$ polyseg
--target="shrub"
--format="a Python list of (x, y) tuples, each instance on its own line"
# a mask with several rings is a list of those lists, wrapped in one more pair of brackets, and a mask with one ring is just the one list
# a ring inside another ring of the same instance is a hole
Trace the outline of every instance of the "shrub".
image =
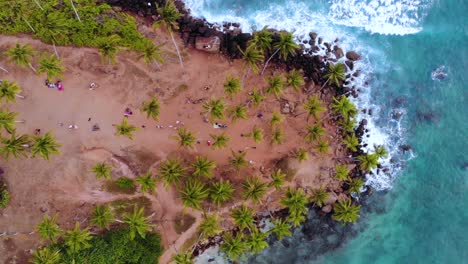
[(135, 184), (133, 179), (125, 177), (119, 177), (115, 182), (116, 185), (120, 188), (125, 189), (129, 189), (135, 187)]

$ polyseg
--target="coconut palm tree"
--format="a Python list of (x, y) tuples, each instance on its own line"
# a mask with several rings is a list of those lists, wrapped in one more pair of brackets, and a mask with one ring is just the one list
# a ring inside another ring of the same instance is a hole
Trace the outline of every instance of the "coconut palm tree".
[(286, 174), (281, 171), (282, 170), (278, 168), (277, 170), (273, 171), (271, 175), (272, 180), (269, 185), (275, 187), (276, 190), (280, 190), (284, 184)]
[(251, 199), (254, 203), (258, 203), (263, 197), (266, 194), (268, 185), (260, 181), (259, 177), (249, 177), (242, 185), (244, 191), (243, 196), (246, 199)]
[(332, 218), (338, 221), (345, 223), (355, 223), (359, 217), (360, 205), (355, 205), (353, 204), (351, 199), (347, 199), (339, 200), (338, 202), (334, 204), (333, 208), (334, 212), (332, 216)]
[(129, 236), (130, 240), (134, 240), (137, 234), (142, 238), (146, 238), (146, 233), (150, 231), (152, 229), (152, 225), (150, 224), (149, 219), (151, 217), (145, 217), (144, 214), (144, 208), (138, 208), (136, 205), (132, 214), (125, 213), (123, 216), (123, 221), (119, 221), (127, 224), (129, 228)]
[(93, 165), (92, 172), (95, 173), (97, 179), (101, 179), (102, 178), (110, 180), (111, 178), (111, 173), (112, 167), (111, 165), (107, 165), (103, 162)]
[(360, 162), (360, 166), (361, 170), (368, 171), (377, 168), (378, 164), (379, 164), (378, 160), (378, 156), (376, 154), (372, 154), (366, 153), (368, 154), (361, 155), (357, 157)]
[(102, 229), (109, 229), (110, 225), (114, 220), (114, 215), (109, 205), (97, 205), (94, 209), (92, 213), (92, 216), (90, 221), (93, 225), (97, 226)]
[(178, 184), (183, 176), (185, 171), (179, 160), (175, 159), (168, 159), (160, 165), (159, 173), (165, 183), (166, 187), (170, 185), (171, 184)]
[(294, 38), (292, 34), (284, 31), (280, 33), (280, 39), (278, 42), (273, 45), (273, 47), (275, 51), (270, 57), (265, 64), (263, 69), (261, 73), (263, 75), (264, 72), (267, 67), (270, 60), (279, 52), (280, 52), (280, 58), (281, 58), (286, 61), (288, 57), (294, 54), (297, 49), (299, 49), (299, 46), (294, 42)]
[(120, 49), (119, 47), (121, 40), (121, 38), (117, 35), (111, 35), (111, 36), (100, 38), (97, 45), (100, 54), (101, 56), (102, 63), (113, 64), (116, 62), (116, 56)]
[(251, 230), (255, 228), (254, 219), (254, 211), (246, 206), (245, 204), (241, 204), (240, 206), (236, 208), (231, 211), (231, 216), (234, 220), (235, 224), (242, 230), (247, 228), (247, 229)]
[(156, 121), (159, 119), (160, 111), (160, 105), (158, 99), (154, 97), (152, 97), (150, 101), (144, 102), (143, 102), (141, 110), (147, 114), (147, 118), (151, 118)]
[(288, 189), (280, 201), (280, 204), (288, 208), (290, 217), (289, 220), (296, 226), (305, 219), (304, 215), (306, 214), (308, 210), (307, 206), (308, 200), (302, 188), (295, 189), (289, 188)]
[(37, 155), (41, 156), (44, 160), (49, 160), (50, 155), (56, 154), (60, 154), (60, 151), (58, 149), (61, 145), (56, 142), (56, 140), (51, 133), (52, 132), (48, 132), (42, 136), (35, 136), (33, 139), (33, 144), (30, 150), (33, 158), (37, 156)]
[(193, 133), (189, 131), (186, 128), (180, 127), (177, 130), (178, 134), (174, 138), (179, 142), (179, 146), (182, 147), (193, 148), (196, 141), (196, 139)]
[(34, 251), (33, 256), (32, 263), (35, 264), (60, 264), (61, 262), (61, 257), (60, 250), (54, 250), (49, 247), (44, 247), (44, 248)]
[(340, 115), (345, 119), (347, 119), (354, 118), (358, 112), (358, 111), (355, 105), (345, 96), (341, 96), (339, 100), (335, 99), (337, 98), (333, 98), (334, 102), (331, 107), (335, 114), (339, 114)]
[(24, 99), (24, 97), (20, 95), (21, 91), (21, 90), (17, 83), (8, 81), (9, 80), (0, 80), (0, 103), (3, 99), (6, 102), (15, 102), (17, 97)]
[(271, 143), (274, 144), (278, 144), (278, 145), (283, 143), (285, 135), (282, 129), (280, 128), (275, 128), (272, 133)]
[(219, 219), (217, 215), (215, 214), (203, 214), (203, 219), (198, 228), (198, 232), (200, 233), (203, 238), (206, 238), (214, 236), (222, 230), (219, 224)]
[(233, 107), (228, 111), (232, 121), (234, 124), (237, 120), (242, 119), (247, 119), (247, 108), (241, 104), (238, 105), (234, 107)]
[(288, 221), (293, 225), (291, 226), (297, 227), (301, 225), (306, 219), (305, 215), (297, 212), (290, 212), (287, 218), (287, 222)]
[(36, 73), (36, 69), (31, 65), (31, 61), (32, 57), (36, 52), (31, 48), (29, 44), (26, 44), (22, 46), (18, 43), (16, 43), (15, 47), (11, 48), (4, 53), (8, 58), (9, 56), (9, 62), (13, 62), (19, 66), (21, 67), (23, 66), (27, 66)]
[(36, 227), (36, 231), (39, 233), (41, 240), (45, 240), (49, 239), (51, 241), (56, 243), (57, 239), (62, 231), (58, 225), (56, 224), (57, 218), (57, 214), (56, 214), (51, 218), (47, 215), (44, 216), (42, 220)]
[(287, 76), (287, 80), (286, 83), (290, 86), (296, 91), (300, 91), (300, 87), (304, 85), (304, 78), (300, 72), (294, 69), (295, 70), (290, 71)]
[(338, 87), (339, 87), (341, 83), (340, 82), (345, 80), (345, 68), (344, 64), (340, 63), (335, 64), (329, 63), (329, 68), (327, 72), (324, 76), (327, 80), (322, 87), (323, 88), (329, 82), (333, 84)]
[(311, 202), (312, 202), (318, 207), (323, 207), (330, 194), (327, 192), (322, 188), (317, 188), (319, 189), (312, 190)]
[(328, 153), (330, 148), (329, 142), (324, 140), (319, 140), (317, 145), (316, 148), (319, 153), (324, 154)]
[(241, 84), (239, 79), (231, 76), (227, 76), (226, 80), (224, 84), (225, 92), (226, 93), (228, 97), (232, 98), (233, 96), (234, 95), (242, 90)]
[(270, 122), (271, 126), (275, 126), (280, 124), (284, 121), (284, 117), (277, 111), (274, 111), (270, 120)]
[(134, 139), (134, 137), (133, 133), (139, 130), (140, 129), (128, 123), (128, 118), (126, 117), (124, 117), (121, 123), (117, 125), (116, 126), (116, 135), (124, 136), (132, 140)]
[(321, 124), (320, 123), (316, 123), (312, 126), (308, 125), (306, 127), (306, 133), (305, 137), (306, 141), (310, 143), (314, 142), (318, 140), (324, 135), (325, 135), (325, 130)]
[(76, 221), (75, 228), (72, 230), (67, 231), (64, 237), (65, 240), (64, 243), (70, 253), (74, 254), (80, 251), (91, 247), (92, 246), (89, 241), (92, 239), (91, 233), (89, 232), (87, 228), (86, 228), (82, 230), (80, 228), (80, 223)]
[(136, 178), (136, 182), (140, 185), (140, 190), (143, 192), (147, 192), (152, 193), (155, 191), (156, 183), (155, 177), (154, 179), (152, 176), (152, 174), (149, 170), (147, 173)]
[(271, 230), (270, 232), (276, 235), (276, 236), (278, 240), (282, 240), (285, 236), (291, 236), (292, 234), (290, 230), (291, 230), (291, 225), (282, 219), (280, 218), (273, 220), (272, 222), (274, 226)]
[(21, 121), (16, 121), (16, 118), (18, 114), (14, 112), (11, 112), (7, 109), (3, 110), (5, 109), (0, 108), (0, 129), (3, 127), (6, 131), (7, 132), (11, 134), (14, 133), (15, 129), (15, 123), (19, 122)]
[(235, 237), (229, 232), (227, 232), (225, 236), (223, 238), (224, 242), (220, 247), (221, 251), (225, 253), (230, 260), (236, 261), (243, 255), (246, 250), (248, 250), (248, 245), (243, 241), (243, 237), (241, 232), (237, 233)]
[(210, 160), (206, 157), (202, 156), (197, 156), (195, 162), (192, 163), (192, 166), (193, 170), (192, 175), (198, 177), (203, 176), (201, 177), (212, 178), (213, 176), (213, 172), (211, 171), (216, 168), (216, 164), (215, 162)]
[(253, 230), (251, 233), (249, 237), (247, 237), (246, 243), (252, 253), (259, 253), (263, 250), (269, 246), (269, 245), (266, 240), (267, 236), (267, 233), (263, 233), (257, 230)]
[(337, 164), (335, 167), (335, 171), (334, 178), (338, 179), (336, 180), (344, 181), (349, 180), (349, 175), (348, 177), (349, 171), (346, 165), (347, 164)]
[(261, 128), (255, 127), (254, 127), (251, 133), (245, 135), (246, 137), (250, 137), (258, 144), (262, 142), (263, 138), (263, 130)]
[(258, 92), (256, 88), (254, 88), (252, 92), (249, 95), (249, 97), (252, 102), (254, 106), (258, 106), (262, 103), (265, 98), (265, 97), (259, 90)]
[(192, 264), (194, 263), (192, 259), (192, 253), (188, 252), (181, 252), (183, 253), (179, 253), (173, 256), (172, 260), (174, 264)]
[(298, 159), (299, 163), (300, 162), (304, 161), (308, 159), (308, 152), (307, 150), (303, 148), (299, 148), (296, 152), (295, 154), (297, 159)]
[(220, 98), (216, 99), (212, 98), (207, 102), (203, 103), (202, 107), (203, 105), (204, 111), (201, 113), (208, 114), (209, 112), (211, 121), (212, 122), (216, 119), (223, 120), (224, 118), (224, 112), (226, 108), (224, 101)]
[[(249, 45), (246, 49), (247, 50), (243, 51), (239, 47), (239, 51), (241, 52), (245, 66), (249, 66), (249, 71), (250, 69), (256, 74), (258, 74), (259, 70), (259, 64), (263, 62), (264, 60), (264, 56), (262, 51), (258, 49), (256, 49), (253, 45)], [(246, 76), (248, 72), (244, 75)]]
[(340, 122), (340, 124), (342, 128), (343, 132), (351, 134), (354, 133), (354, 130), (356, 126), (356, 120), (352, 118), (348, 119), (345, 119)]
[(52, 43), (56, 57), (59, 58), (59, 55), (55, 45), (56, 45), (57, 41), (61, 40), (63, 37), (68, 35), (70, 31), (70, 26), (67, 20), (61, 12), (47, 12), (45, 15), (41, 16), (37, 23), (37, 27), (36, 34), (42, 40), (48, 43)]
[(203, 182), (200, 181), (195, 179), (191, 179), (186, 182), (186, 183), (183, 190), (181, 190), (181, 198), (184, 206), (186, 207), (190, 207), (196, 209), (201, 210), (201, 205), (203, 201), (208, 195), (208, 190)]
[(277, 74), (267, 78), (267, 81), (268, 85), (266, 89), (266, 93), (270, 94), (274, 94), (276, 98), (279, 98), (280, 95), (283, 94), (284, 81), (281, 75)]
[(225, 133), (226, 132), (223, 132), (219, 135), (210, 134), (210, 136), (213, 140), (213, 148), (218, 149), (222, 149), (226, 147), (227, 147), (227, 143), (228, 143), (230, 139)]
[(348, 189), (350, 193), (355, 193), (359, 194), (360, 193), (363, 186), (364, 186), (364, 182), (363, 182), (362, 178), (353, 178), (349, 183), (349, 189)]
[(250, 45), (254, 46), (255, 48), (259, 50), (263, 53), (268, 51), (271, 49), (272, 39), (272, 34), (268, 29), (266, 26), (260, 31), (257, 31), (253, 33), (253, 38), (251, 41)]
[(143, 58), (143, 59), (147, 64), (151, 64), (155, 62), (159, 63), (163, 63), (164, 61), (164, 59), (162, 57), (162, 53), (160, 49), (160, 46), (157, 46), (150, 42), (144, 46), (142, 53), (139, 58)]
[(177, 21), (181, 16), (181, 15), (174, 3), (173, 0), (167, 0), (164, 7), (157, 8), (157, 12), (160, 16), (160, 20), (156, 21), (152, 26), (157, 27), (163, 25), (169, 33), (171, 37), (173, 43), (176, 49), (181, 67), (184, 67), (181, 55), (177, 44), (174, 38), (173, 33), (174, 30), (178, 30), (178, 26)]
[(387, 158), (389, 154), (384, 145), (374, 145), (374, 151), (375, 155), (379, 156), (377, 157), (380, 158)]
[(212, 185), (209, 190), (209, 194), (210, 198), (218, 207), (223, 203), (224, 203), (230, 200), (233, 196), (233, 194), (235, 190), (232, 184), (228, 181), (220, 180), (221, 181), (213, 182)]
[(358, 138), (356, 137), (355, 133), (353, 133), (349, 135), (346, 135), (342, 141), (345, 145), (345, 147), (353, 152), (355, 152), (358, 150), (359, 142)]
[(314, 116), (314, 117), (317, 121), (320, 117), (319, 118), (319, 113), (323, 112), (325, 109), (321, 100), (316, 96), (312, 97), (309, 97), (304, 105), (304, 109), (306, 110), (307, 116), (307, 121), (309, 120), (310, 116)]
[(232, 156), (229, 160), (229, 164), (233, 167), (234, 167), (237, 172), (241, 171), (239, 170), (248, 166), (248, 163), (245, 158), (246, 154), (246, 152), (237, 153), (233, 151), (232, 152)]
[(10, 138), (0, 138), (0, 141), (2, 145), (0, 148), (0, 155), (2, 155), (5, 160), (8, 161), (10, 157), (11, 156), (12, 156), (17, 159), (20, 157), (27, 157), (26, 151), (30, 144), (30, 141), (29, 136), (25, 135), (18, 136), (18, 138), (14, 133), (10, 135)]
[(62, 65), (61, 60), (52, 54), (48, 56), (47, 55), (43, 55), (39, 60), (39, 66), (37, 70), (37, 74), (45, 73), (47, 77), (48, 81), (55, 77), (59, 77), (57, 78), (63, 77), (63, 73), (65, 69)]

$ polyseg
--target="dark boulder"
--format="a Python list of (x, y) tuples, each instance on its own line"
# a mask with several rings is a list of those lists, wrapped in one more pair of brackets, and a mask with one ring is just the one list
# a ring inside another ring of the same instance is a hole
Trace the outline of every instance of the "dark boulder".
[(333, 51), (337, 59), (339, 59), (343, 57), (344, 56), (344, 52), (343, 51), (340, 47), (336, 46), (334, 46), (333, 49)]
[(346, 53), (346, 57), (348, 60), (355, 61), (360, 59), (360, 55), (357, 53), (353, 51), (349, 51)]
[(353, 61), (347, 60), (346, 59), (345, 63), (351, 71), (354, 69), (354, 65)]

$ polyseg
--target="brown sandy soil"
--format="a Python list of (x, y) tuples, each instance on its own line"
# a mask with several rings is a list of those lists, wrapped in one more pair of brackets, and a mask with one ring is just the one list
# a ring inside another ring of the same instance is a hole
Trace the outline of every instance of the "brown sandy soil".
[[(217, 162), (216, 178), (228, 178), (238, 185), (249, 175), (257, 175), (268, 181), (274, 162), (300, 147), (311, 149), (308, 161), (297, 165), (297, 176), (291, 184), (310, 188), (325, 187), (331, 191), (340, 192), (338, 183), (330, 177), (330, 169), (334, 167), (334, 157), (344, 155), (338, 143), (331, 137), (335, 135), (334, 126), (325, 123), (332, 147), (329, 155), (318, 155), (312, 145), (304, 143), (304, 130), (307, 116), (289, 117), (281, 124), (287, 137), (283, 145), (270, 145), (271, 130), (268, 121), (273, 110), (280, 110), (280, 103), (272, 96), (267, 96), (266, 102), (259, 108), (249, 107), (249, 119), (237, 121), (234, 125), (228, 120), (222, 121), (229, 126), (225, 131), (231, 139), (228, 149), (214, 150), (206, 144), (210, 134), (222, 132), (203, 120), (201, 103), (195, 104), (190, 101), (222, 96), (224, 92), (223, 84), (228, 74), (242, 79), (244, 68), (240, 61), (231, 62), (220, 55), (210, 55), (191, 49), (183, 49), (185, 68), (180, 67), (170, 41), (164, 33), (158, 33), (155, 41), (163, 44), (166, 62), (160, 67), (146, 65), (130, 52), (120, 52), (115, 66), (102, 65), (97, 50), (86, 48), (57, 47), (66, 70), (63, 80), (65, 91), (61, 92), (44, 86), (44, 76), (37, 76), (28, 68), (21, 69), (14, 65), (7, 64), (4, 57), (0, 57), (0, 64), (9, 70), (10, 74), (0, 71), (0, 79), (14, 80), (20, 85), (26, 98), (8, 106), (27, 122), (17, 125), (18, 132), (32, 134), (37, 127), (43, 132), (52, 131), (62, 145), (61, 155), (52, 157), (50, 161), (40, 159), (0, 160), (0, 166), (6, 170), (5, 177), (11, 193), (11, 204), (0, 212), (0, 232), (30, 232), (45, 214), (59, 213), (59, 223), (62, 228), (70, 228), (77, 220), (87, 225), (90, 212), (94, 205), (124, 198), (136, 198), (142, 194), (118, 194), (106, 192), (103, 188), (104, 181), (96, 179), (89, 169), (97, 162), (108, 161), (114, 165), (113, 177), (123, 176), (134, 177), (152, 168), (155, 173), (159, 162), (172, 154), (187, 159), (196, 155), (204, 155)], [(202, 212), (186, 209), (187, 213), (195, 217), (195, 222), (185, 233), (177, 234), (174, 228), (174, 218), (184, 209), (175, 188), (166, 189), (160, 184), (155, 195), (145, 195), (151, 202), (152, 221), (162, 236), (165, 250), (160, 263), (168, 263), (175, 247), (180, 249), (186, 240), (196, 238), (196, 228), (201, 220)], [(20, 234), (16, 236), (3, 236), (0, 245), (0, 263), (25, 263), (30, 256), (30, 250), (40, 245), (37, 235)], [(171, 136), (176, 135), (176, 130), (167, 126), (176, 126), (176, 121), (183, 123), (201, 142), (192, 150), (181, 150)], [(33, 48), (42, 52), (53, 52), (51, 47), (27, 36), (0, 36), (0, 54), (16, 43), (30, 43)], [(129, 118), (130, 123), (142, 128), (136, 133), (133, 141), (116, 135), (113, 125), (121, 122), (125, 107), (130, 107), (135, 114)], [(232, 106), (247, 102), (247, 93), (254, 87), (261, 89), (267, 86), (262, 77), (250, 74), (244, 82), (244, 90), (232, 100), (225, 100)], [(138, 109), (151, 96), (156, 96), (162, 101), (160, 122), (147, 119)], [(247, 159), (253, 163), (238, 175), (227, 165), (232, 151), (247, 150)], [(299, 104), (296, 113), (300, 113), (307, 95), (287, 88), (284, 97)], [(261, 144), (255, 144), (252, 139), (241, 137), (240, 133), (249, 133), (255, 125), (264, 130), (265, 138)], [(221, 213), (229, 226), (228, 210), (238, 202), (227, 204)], [(276, 207), (279, 193), (273, 191), (270, 209)], [(90, 92), (88, 88), (90, 82), (98, 82), (99, 88)], [(79, 127), (76, 131), (68, 129), (69, 124), (75, 124)], [(99, 124), (100, 131), (92, 132), (93, 124)], [(263, 120), (255, 116), (260, 112), (264, 114)], [(164, 125), (164, 129), (155, 128), (157, 124)], [(211, 207), (211, 211), (216, 209), (207, 203), (205, 208)], [(211, 87), (207, 92), (205, 86)]]

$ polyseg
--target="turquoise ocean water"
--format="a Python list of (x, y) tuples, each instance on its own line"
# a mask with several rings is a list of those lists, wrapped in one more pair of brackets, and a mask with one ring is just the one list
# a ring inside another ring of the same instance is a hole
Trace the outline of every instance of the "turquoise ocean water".
[[(348, 50), (356, 50), (365, 57), (357, 67), (364, 73), (355, 83), (361, 90), (362, 97), (356, 102), (360, 107), (373, 109), (373, 117), (365, 116), (370, 120), (371, 132), (366, 140), (370, 143), (385, 143), (392, 151), (392, 159), (383, 162), (392, 168), (390, 173), (370, 176), (366, 182), (380, 192), (369, 199), (368, 208), (344, 244), (321, 255), (317, 255), (317, 245), (304, 240), (304, 234), (297, 233), (288, 243), (275, 243), (270, 249), (247, 261), (253, 263), (394, 263), (468, 263), (468, 0), (334, 0), (328, 1), (308, 0), (185, 0), (195, 15), (203, 17), (212, 22), (232, 21), (241, 22), (244, 30), (248, 31), (268, 25), (278, 29), (294, 30), (297, 40), (307, 38), (307, 33), (314, 30), (328, 42), (340, 37), (340, 45)], [(447, 77), (441, 80), (432, 78), (431, 73), (437, 68), (446, 73)], [(399, 148), (403, 144), (411, 145), (413, 151), (405, 153)]]

